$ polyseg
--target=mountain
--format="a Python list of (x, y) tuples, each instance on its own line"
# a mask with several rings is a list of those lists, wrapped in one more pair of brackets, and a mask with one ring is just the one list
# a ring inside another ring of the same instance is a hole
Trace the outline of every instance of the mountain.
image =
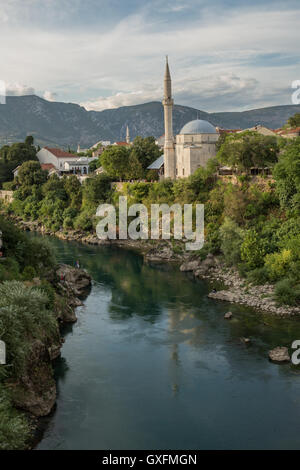
[[(39, 145), (47, 145), (76, 148), (78, 143), (84, 148), (92, 145), (100, 140), (107, 140), (116, 141), (125, 139), (126, 126), (129, 126), (131, 139), (138, 135), (145, 136), (151, 135), (158, 137), (164, 133), (163, 116), (163, 108), (160, 102), (154, 102), (138, 105), (105, 110), (100, 112), (88, 111), (77, 104), (47, 101), (34, 95), (26, 96), (8, 96), (5, 104), (0, 104), (0, 144), (10, 143), (23, 140), (28, 135), (33, 135)], [(208, 113), (186, 106), (174, 105), (173, 121), (174, 133), (178, 133), (184, 124), (198, 117), (209, 121), (216, 126), (227, 128), (244, 128), (251, 127), (259, 123), (271, 128), (277, 128), (282, 126), (290, 116), (300, 111), (300, 105), (294, 105), (278, 106), (241, 112)]]

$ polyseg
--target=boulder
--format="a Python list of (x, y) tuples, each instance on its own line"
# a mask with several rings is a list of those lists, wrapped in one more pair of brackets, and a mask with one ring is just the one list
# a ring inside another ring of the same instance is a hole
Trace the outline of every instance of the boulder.
[(85, 270), (76, 268), (62, 263), (56, 271), (57, 277), (58, 275), (59, 280), (63, 279), (63, 281), (68, 289), (72, 290), (76, 297), (77, 296), (83, 295), (86, 291), (91, 285), (91, 277)]
[(269, 359), (273, 362), (280, 363), (289, 362), (290, 360), (290, 356), (287, 347), (277, 347), (269, 351)]
[(191, 260), (183, 263), (180, 267), (180, 271), (185, 272), (189, 272), (197, 270), (199, 267), (200, 260)]
[(232, 312), (228, 312), (224, 315), (224, 319), (231, 319), (233, 315)]
[(249, 338), (244, 337), (240, 338), (241, 342), (248, 345), (248, 344), (252, 343), (251, 342), (250, 338)]

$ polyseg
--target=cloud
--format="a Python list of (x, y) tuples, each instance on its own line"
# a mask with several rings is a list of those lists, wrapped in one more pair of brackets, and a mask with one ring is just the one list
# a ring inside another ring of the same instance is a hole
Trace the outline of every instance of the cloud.
[[(63, 0), (64, 14), (55, 16), (58, 0), (46, 0), (40, 8), (37, 0), (22, 1), (16, 0), (7, 0), (0, 32), (0, 58), (5, 67), (0, 78), (8, 82), (30, 83), (37, 90), (52, 90), (44, 96), (51, 100), (58, 95), (62, 100), (80, 102), (89, 109), (103, 109), (162, 99), (162, 81), (164, 66), (164, 54), (169, 54), (176, 103), (189, 105), (210, 111), (229, 110), (266, 104), (284, 104), (290, 102), (290, 86), (293, 80), (299, 79), (299, 61), (298, 44), (300, 37), (298, 21), (300, 8), (294, 1), (287, 0), (284, 5), (274, 2), (253, 0), (251, 5), (233, 0), (210, 2), (203, 0), (174, 1), (163, 4), (157, 0), (144, 3), (133, 0), (126, 2), (101, 0), (101, 8), (96, 0), (77, 1)], [(170, 14), (169, 4), (177, 11)], [(99, 27), (90, 26), (98, 21)]]
[(57, 97), (57, 93), (52, 93), (54, 92), (48, 91), (46, 90), (43, 94), (43, 98), (48, 101), (54, 101), (58, 100), (56, 99)]
[(31, 95), (35, 94), (35, 89), (32, 87), (18, 83), (6, 83), (6, 92), (7, 96), (16, 96)]

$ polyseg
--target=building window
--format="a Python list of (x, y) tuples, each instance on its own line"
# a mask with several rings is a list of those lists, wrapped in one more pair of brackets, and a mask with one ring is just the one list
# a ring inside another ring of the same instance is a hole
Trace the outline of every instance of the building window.
[(182, 174), (184, 177), (184, 167), (182, 170)]
[(178, 175), (178, 169), (176, 167), (176, 175)]

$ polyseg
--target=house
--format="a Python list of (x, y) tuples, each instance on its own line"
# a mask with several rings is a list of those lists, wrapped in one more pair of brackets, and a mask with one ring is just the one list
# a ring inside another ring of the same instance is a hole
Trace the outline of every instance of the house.
[(244, 129), (238, 132), (238, 133), (248, 131), (252, 132), (256, 132), (262, 135), (267, 136), (275, 136), (277, 135), (275, 130), (270, 129), (262, 125), (257, 125), (251, 128), (245, 129)]
[(112, 144), (115, 146), (127, 146), (127, 147), (131, 145), (130, 142), (128, 145), (128, 143), (124, 141), (119, 141), (121, 142), (116, 142)]
[(295, 127), (297, 128), (285, 129), (279, 129), (276, 131), (277, 135), (278, 135), (284, 138), (288, 138), (292, 139), (296, 138), (300, 136), (300, 127)]
[(89, 171), (89, 163), (95, 159), (95, 157), (88, 158), (86, 157), (78, 157), (78, 155), (67, 152), (58, 148), (54, 148), (44, 147), (36, 154), (42, 166), (43, 165), (53, 165), (54, 168), (52, 168), (48, 171), (56, 170), (61, 177), (64, 174), (78, 174), (87, 175)]

